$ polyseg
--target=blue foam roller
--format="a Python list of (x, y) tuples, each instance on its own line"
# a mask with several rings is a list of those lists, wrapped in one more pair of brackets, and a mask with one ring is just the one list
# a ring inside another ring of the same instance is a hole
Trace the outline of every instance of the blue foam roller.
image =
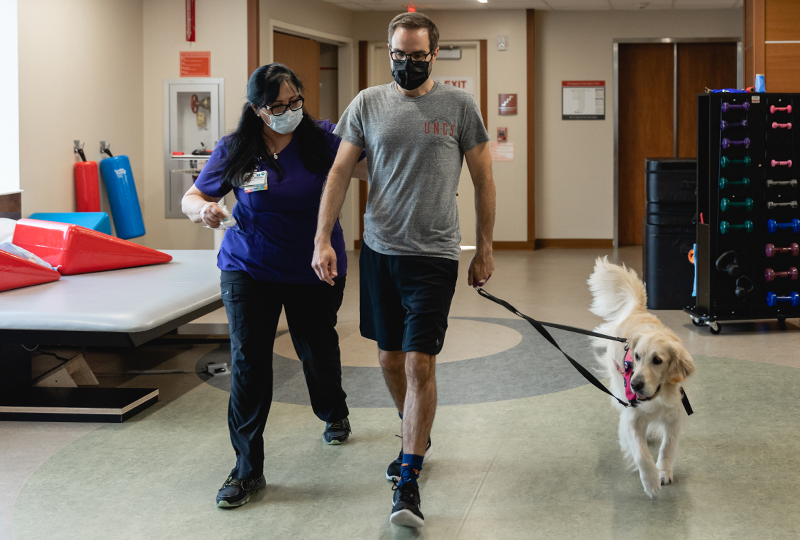
[(108, 214), (104, 212), (74, 212), (70, 213), (35, 213), (29, 216), (30, 219), (49, 221), (63, 223), (73, 224), (110, 235), (112, 234), (110, 222)]
[(145, 229), (140, 206), (129, 160), (127, 156), (116, 156), (104, 159), (100, 163), (100, 167), (107, 193), (116, 232), (118, 237), (124, 239), (139, 237), (145, 235)]

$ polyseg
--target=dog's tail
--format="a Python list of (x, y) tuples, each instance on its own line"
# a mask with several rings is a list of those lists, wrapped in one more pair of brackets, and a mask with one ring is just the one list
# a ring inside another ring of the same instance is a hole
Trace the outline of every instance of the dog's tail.
[(634, 271), (625, 267), (610, 263), (607, 256), (597, 259), (594, 270), (588, 281), (593, 297), (593, 301), (590, 311), (608, 321), (620, 321), (628, 316), (635, 306), (646, 308), (646, 292), (642, 282)]

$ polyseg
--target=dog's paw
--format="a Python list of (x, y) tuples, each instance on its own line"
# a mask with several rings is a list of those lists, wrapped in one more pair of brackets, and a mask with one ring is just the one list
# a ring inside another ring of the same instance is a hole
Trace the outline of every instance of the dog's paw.
[(658, 472), (658, 471), (653, 464), (652, 468), (648, 467), (646, 471), (644, 469), (640, 469), (640, 477), (645, 492), (651, 499), (655, 499), (659, 496), (661, 489), (661, 483)]
[(670, 468), (669, 470), (660, 470), (659, 473), (660, 481), (661, 485), (671, 484), (673, 481), (673, 472)]

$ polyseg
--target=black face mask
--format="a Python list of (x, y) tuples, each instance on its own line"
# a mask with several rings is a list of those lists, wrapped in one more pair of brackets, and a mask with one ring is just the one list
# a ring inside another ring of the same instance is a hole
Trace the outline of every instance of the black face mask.
[(414, 90), (423, 84), (428, 79), (430, 72), (430, 62), (413, 62), (407, 59), (401, 62), (393, 61), (394, 68), (392, 71), (393, 78), (400, 87), (406, 90)]

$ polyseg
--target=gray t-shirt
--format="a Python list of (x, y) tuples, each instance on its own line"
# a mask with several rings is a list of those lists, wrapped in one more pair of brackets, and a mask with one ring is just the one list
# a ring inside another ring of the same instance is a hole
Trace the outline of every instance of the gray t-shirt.
[(460, 255), (460, 233), (456, 195), (465, 152), (489, 139), (474, 97), (466, 91), (436, 82), (431, 91), (419, 97), (404, 97), (393, 83), (364, 89), (349, 105), (333, 132), (350, 143), (367, 150), (370, 188), (364, 220), (364, 240), (373, 250), (386, 255), (414, 255), (435, 256), (458, 260)]

